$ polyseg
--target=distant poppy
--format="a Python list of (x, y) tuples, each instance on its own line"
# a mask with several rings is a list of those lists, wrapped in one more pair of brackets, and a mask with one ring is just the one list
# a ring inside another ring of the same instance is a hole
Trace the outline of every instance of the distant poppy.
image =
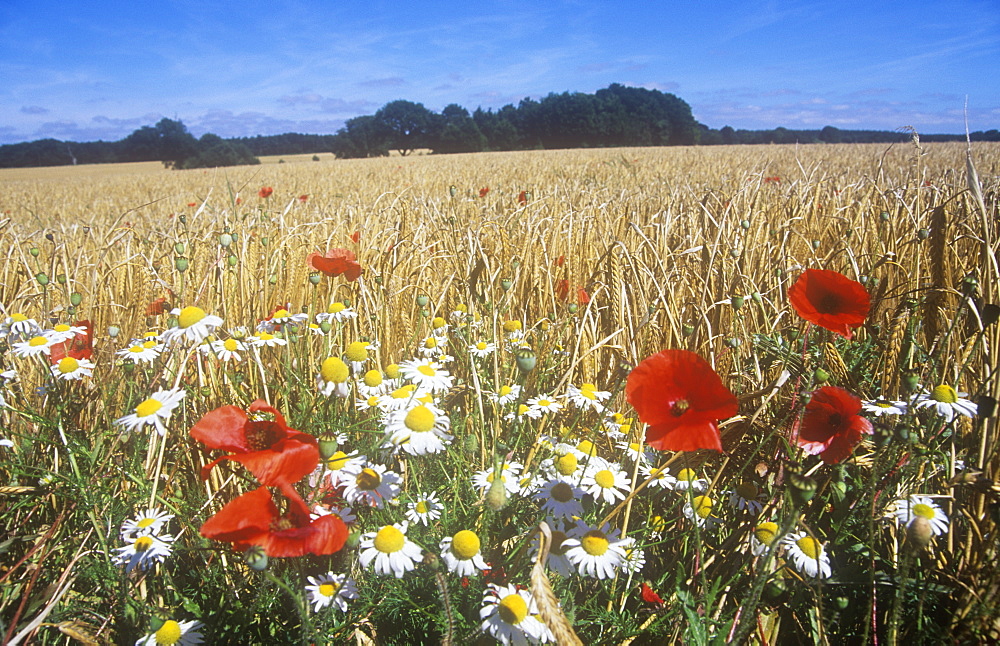
[(588, 293), (584, 288), (580, 287), (577, 291), (577, 300), (580, 305), (585, 305), (590, 303), (590, 297)]
[(656, 450), (689, 451), (703, 448), (722, 451), (718, 420), (734, 416), (738, 411), (738, 399), (725, 386), (719, 376), (707, 362), (694, 352), (674, 349), (651, 355), (638, 364), (629, 375), (626, 385), (626, 397), (637, 413), (640, 420), (649, 425), (646, 434), (646, 442)]
[(308, 255), (308, 262), (313, 268), (331, 277), (342, 275), (349, 281), (353, 282), (361, 275), (362, 269), (353, 252), (347, 249), (337, 248), (328, 251), (324, 257), (315, 252)]
[(191, 429), (190, 435), (210, 448), (229, 452), (202, 468), (202, 477), (207, 478), (209, 471), (222, 460), (229, 460), (241, 463), (265, 486), (275, 486), (296, 482), (313, 471), (319, 462), (319, 453), (315, 437), (288, 427), (281, 413), (262, 400), (257, 399), (249, 407), (250, 414), (269, 413), (275, 418), (270, 420), (250, 416), (242, 408), (231, 405), (219, 407), (205, 414)]
[(527, 203), (528, 199), (528, 196), (527, 191), (523, 190), (518, 194), (517, 198), (519, 203), (523, 205)]
[(240, 496), (230, 502), (203, 524), (200, 530), (201, 535), (214, 540), (232, 543), (237, 550), (244, 551), (254, 545), (261, 546), (269, 557), (298, 557), (306, 554), (327, 555), (339, 551), (346, 541), (348, 533), (346, 526), (337, 514), (329, 514), (310, 520), (310, 509), (290, 485), (280, 489), (288, 501), (288, 510), (282, 515), (267, 488), (263, 486)]
[(484, 187), (479, 190), (479, 196), (480, 198), (484, 198), (489, 192), (490, 191), (489, 187)]
[(356, 230), (355, 232), (350, 235), (350, 239), (355, 243), (359, 243), (361, 234), (359, 230)]
[(148, 305), (145, 314), (147, 316), (153, 316), (160, 315), (170, 310), (170, 305), (165, 297), (159, 297)]
[(265, 199), (271, 196), (273, 192), (273, 188), (269, 186), (264, 186), (259, 189), (258, 193), (259, 197)]
[(557, 300), (564, 302), (567, 300), (570, 289), (570, 283), (568, 279), (562, 279), (557, 282), (555, 293)]
[(235, 201), (237, 205), (243, 204), (242, 203), (242, 199), (241, 197), (237, 197)]
[(805, 412), (799, 432), (798, 443), (807, 453), (814, 455), (819, 454), (825, 464), (836, 464), (849, 457), (864, 434), (873, 434), (872, 422), (859, 415), (863, 405), (860, 399), (844, 389), (832, 386), (824, 386), (814, 392), (805, 408)]
[(73, 327), (83, 328), (85, 332), (78, 332), (73, 338), (50, 346), (49, 361), (54, 364), (67, 357), (91, 360), (93, 356), (93, 348), (92, 325), (90, 320), (82, 320), (74, 323)]
[(870, 297), (864, 286), (835, 271), (816, 269), (807, 269), (788, 290), (789, 302), (800, 317), (833, 332), (850, 339), (853, 333), (851, 329), (862, 325), (866, 319), (870, 308)]
[(559, 267), (563, 267), (565, 261), (565, 257), (564, 255), (560, 255), (554, 262), (555, 266)]
[(641, 583), (641, 596), (644, 601), (653, 605), (662, 606), (665, 602), (650, 586), (645, 583)]
[(308, 199), (310, 197), (306, 194), (303, 194), (298, 197), (298, 199), (301, 203), (305, 203)]
[(190, 202), (186, 205), (189, 207), (195, 207), (197, 206), (197, 202)]

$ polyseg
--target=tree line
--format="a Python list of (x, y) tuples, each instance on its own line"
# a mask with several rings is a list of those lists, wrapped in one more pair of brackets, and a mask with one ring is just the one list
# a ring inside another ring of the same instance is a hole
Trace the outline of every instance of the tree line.
[[(349, 119), (334, 135), (288, 134), (224, 139), (210, 133), (196, 139), (179, 120), (161, 119), (156, 125), (142, 127), (120, 141), (76, 143), (49, 139), (0, 146), (0, 167), (12, 167), (143, 161), (160, 161), (170, 168), (196, 168), (260, 163), (256, 156), (331, 152), (342, 159), (387, 156), (392, 149), (404, 155), (419, 149), (438, 154), (471, 152), (590, 147), (820, 143), (891, 143), (908, 141), (910, 134), (898, 131), (843, 130), (829, 125), (819, 130), (775, 128), (770, 130), (712, 129), (695, 121), (690, 106), (676, 95), (653, 90), (613, 84), (594, 93), (552, 93), (538, 101), (528, 98), (495, 110), (478, 108), (473, 112), (451, 103), (438, 114), (415, 102), (400, 99), (386, 104), (374, 113)], [(1000, 132), (995, 129), (970, 133), (972, 141), (1000, 141)], [(965, 135), (920, 134), (922, 141), (962, 141)]]

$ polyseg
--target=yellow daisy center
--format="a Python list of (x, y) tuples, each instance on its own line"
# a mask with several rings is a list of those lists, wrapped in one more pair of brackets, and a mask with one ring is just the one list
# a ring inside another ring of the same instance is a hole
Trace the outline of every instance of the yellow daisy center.
[(500, 388), (499, 394), (501, 397), (510, 395), (512, 393), (513, 389), (509, 385), (505, 385)]
[(748, 500), (752, 500), (756, 498), (759, 492), (757, 488), (753, 483), (748, 482), (744, 482), (735, 487), (735, 493), (742, 498)]
[(205, 311), (198, 307), (194, 306), (189, 306), (182, 309), (178, 317), (178, 323), (181, 328), (188, 328), (204, 319), (207, 315)]
[(267, 332), (261, 332), (258, 334), (258, 338), (262, 341), (269, 341), (274, 339), (275, 337), (271, 334)]
[(437, 316), (432, 321), (432, 328), (437, 329), (445, 327), (447, 324), (443, 317)]
[(556, 468), (560, 475), (567, 476), (575, 473), (578, 467), (578, 460), (575, 454), (571, 453), (567, 453), (556, 460)]
[(418, 372), (425, 376), (434, 376), (438, 373), (434, 368), (427, 364), (418, 366)]
[(340, 586), (334, 583), (322, 583), (318, 588), (319, 594), (325, 597), (332, 597), (336, 594), (340, 587)]
[[(158, 341), (154, 339), (151, 339), (146, 341), (142, 344), (142, 348), (149, 349), (154, 348), (158, 345)], [(138, 347), (137, 345), (133, 347)]]
[(143, 352), (146, 348), (144, 345), (133, 345), (128, 349), (130, 353), (133, 353), (138, 354)]
[(933, 390), (931, 394), (931, 398), (939, 402), (953, 404), (958, 401), (958, 397), (954, 388), (948, 385), (938, 385)]
[(381, 483), (381, 476), (374, 470), (370, 468), (364, 468), (356, 477), (356, 484), (359, 489), (367, 491), (374, 491)]
[(592, 442), (588, 440), (583, 440), (577, 445), (577, 449), (581, 452), (587, 455), (591, 456), (595, 456), (597, 452), (596, 448)]
[(227, 339), (223, 344), (225, 350), (230, 352), (234, 352), (239, 348), (238, 342), (234, 339)]
[(518, 413), (519, 415), (523, 415), (530, 410), (530, 409), (531, 408), (524, 404), (520, 404), (518, 408)]
[(391, 393), (391, 397), (395, 399), (408, 399), (412, 395), (413, 391), (412, 385), (407, 385), (397, 389)]
[(476, 344), (476, 348), (481, 351), (482, 351), (486, 350), (487, 346), (486, 342), (481, 341)]
[(927, 504), (923, 503), (918, 503), (911, 506), (911, 513), (916, 516), (922, 517), (929, 520), (934, 519), (936, 514), (934, 508)]
[(337, 450), (331, 457), (327, 459), (327, 468), (332, 471), (338, 470), (344, 467), (349, 459), (348, 455), (342, 451)]
[(383, 377), (381, 372), (375, 369), (373, 369), (366, 372), (363, 379), (365, 385), (369, 387), (376, 387), (381, 385), (383, 381)]
[(594, 479), (596, 484), (604, 489), (609, 489), (614, 487), (615, 483), (615, 475), (611, 470), (603, 469), (594, 474)]
[(16, 313), (11, 316), (12, 323), (17, 323), (22, 322), (28, 320), (27, 316), (21, 313)]
[(357, 341), (348, 345), (345, 355), (350, 361), (357, 362), (362, 362), (368, 359), (368, 344), (361, 341)]
[(657, 532), (662, 532), (665, 528), (666, 524), (666, 520), (661, 516), (655, 516), (649, 521), (650, 528)]
[(144, 552), (151, 548), (153, 544), (153, 540), (151, 536), (145, 535), (137, 538), (134, 543), (134, 547), (136, 552)]
[(685, 468), (680, 471), (677, 475), (677, 480), (691, 482), (697, 479), (697, 473), (693, 469)]
[(777, 524), (773, 522), (763, 522), (754, 529), (754, 534), (759, 542), (765, 545), (770, 545), (776, 537), (778, 530)]
[(63, 374), (68, 374), (76, 371), (79, 367), (79, 363), (74, 357), (65, 357), (58, 362), (58, 370)]
[(429, 349), (432, 348), (436, 348), (438, 344), (436, 338), (432, 336), (427, 338), (424, 343), (424, 347)]
[(290, 313), (285, 309), (278, 309), (272, 314), (272, 319), (278, 319), (290, 317)]
[(697, 516), (703, 519), (707, 518), (711, 513), (714, 502), (712, 499), (706, 496), (697, 496), (692, 499), (692, 508)]
[(558, 502), (563, 503), (568, 502), (574, 498), (572, 488), (568, 483), (560, 482), (551, 487), (550, 493), (551, 497)]
[(537, 403), (539, 407), (546, 407), (551, 405), (552, 403), (550, 400), (546, 399), (542, 398), (544, 399), (539, 399)]
[(369, 407), (373, 408), (377, 406), (379, 402), (379, 397), (375, 395), (371, 395), (373, 396), (368, 397), (367, 402), (366, 402)]
[(136, 523), (137, 527), (142, 528), (146, 528), (152, 525), (156, 520), (152, 518), (147, 517), (140, 520)]
[(400, 367), (396, 364), (391, 364), (386, 366), (384, 371), (387, 377), (391, 379), (398, 379), (400, 375)]
[(321, 368), (321, 376), (325, 381), (335, 383), (343, 383), (347, 381), (349, 374), (349, 367), (338, 357), (329, 357), (323, 361)]
[(43, 336), (37, 336), (30, 339), (28, 343), (30, 347), (36, 347), (43, 346), (48, 344), (48, 339)]
[(804, 536), (796, 541), (797, 545), (806, 556), (814, 560), (818, 560), (821, 552), (822, 546), (820, 542), (809, 536)]
[(523, 598), (518, 594), (510, 594), (501, 599), (498, 604), (498, 613), (500, 617), (506, 624), (517, 625), (527, 617), (528, 613), (527, 605)]
[(374, 547), (379, 551), (387, 554), (397, 552), (404, 548), (405, 540), (405, 535), (398, 529), (394, 526), (388, 525), (379, 530), (374, 539)]
[(171, 646), (178, 643), (182, 635), (180, 624), (173, 620), (166, 620), (163, 624), (155, 633), (155, 640), (157, 645), (166, 646)]
[(416, 503), (415, 507), (415, 511), (420, 514), (427, 514), (430, 510), (430, 503), (425, 500), (421, 500)]
[(522, 323), (518, 320), (507, 320), (503, 325), (503, 330), (508, 333), (516, 332), (522, 329)]
[(404, 420), (405, 426), (412, 431), (420, 433), (426, 433), (433, 429), (436, 422), (436, 417), (434, 413), (425, 406), (421, 405), (414, 408), (408, 412)]
[(581, 546), (588, 555), (595, 556), (600, 556), (606, 553), (609, 548), (609, 542), (604, 533), (598, 530), (592, 530), (587, 532), (581, 540)]
[(70, 330), (70, 326), (65, 324), (58, 324), (53, 327), (54, 331), (59, 332), (67, 332)]
[(162, 402), (152, 398), (149, 398), (138, 405), (135, 410), (137, 417), (144, 418), (152, 416), (160, 410), (161, 410), (163, 406)]
[(470, 559), (479, 553), (481, 544), (478, 536), (473, 532), (469, 530), (462, 530), (455, 534), (452, 540), (451, 548), (454, 555), (463, 560)]
[(335, 302), (330, 304), (327, 310), (327, 313), (334, 314), (342, 312), (346, 307), (342, 302)]

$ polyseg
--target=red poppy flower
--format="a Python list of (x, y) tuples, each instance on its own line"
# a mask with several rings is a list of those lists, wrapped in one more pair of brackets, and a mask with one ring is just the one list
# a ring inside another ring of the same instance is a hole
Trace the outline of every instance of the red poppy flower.
[(360, 235), (361, 235), (359, 230), (357, 230), (350, 235), (350, 239), (355, 243), (359, 243), (360, 239)]
[(800, 317), (833, 332), (850, 339), (853, 333), (851, 328), (861, 326), (867, 317), (870, 306), (870, 297), (863, 286), (839, 273), (831, 270), (807, 269), (788, 290), (789, 302)]
[(832, 386), (825, 386), (813, 392), (809, 402), (806, 406), (798, 438), (798, 444), (809, 454), (819, 454), (826, 464), (835, 464), (841, 462), (852, 454), (854, 448), (861, 440), (862, 434), (873, 434), (873, 427), (870, 421), (859, 415), (862, 405), (860, 399), (843, 389)]
[(490, 191), (489, 187), (484, 187), (479, 190), (479, 196), (480, 198), (484, 198), (489, 192)]
[(527, 192), (523, 190), (518, 194), (517, 198), (518, 202), (522, 205), (526, 204), (527, 202)]
[(242, 495), (230, 502), (201, 526), (200, 533), (207, 538), (232, 543), (237, 550), (244, 551), (251, 546), (260, 545), (269, 557), (298, 557), (306, 554), (327, 555), (339, 551), (346, 541), (348, 531), (340, 517), (335, 514), (325, 515), (311, 521), (308, 506), (289, 484), (281, 489), (288, 501), (288, 508), (284, 515), (280, 512), (266, 486)]
[(564, 255), (560, 255), (554, 262), (555, 266), (559, 267), (563, 267), (565, 260), (565, 256)]
[(265, 199), (271, 196), (273, 192), (273, 188), (269, 186), (264, 186), (259, 189), (258, 193), (259, 197)]
[(565, 302), (567, 300), (570, 289), (570, 283), (568, 279), (563, 279), (557, 282), (555, 293), (557, 300)]
[(298, 197), (298, 199), (301, 203), (305, 203), (308, 199), (309, 198), (308, 194), (303, 194)]
[(738, 412), (738, 400), (723, 384), (720, 377), (708, 363), (695, 353), (685, 350), (666, 350), (644, 359), (629, 375), (626, 386), (626, 397), (637, 413), (640, 420), (649, 425), (645, 441), (657, 450), (688, 451), (704, 448), (722, 451), (717, 420), (730, 418)]
[(197, 206), (197, 202), (190, 202), (186, 204), (189, 207), (195, 207)]
[(664, 605), (664, 601), (650, 586), (645, 583), (641, 583), (641, 597), (645, 602), (659, 606)]
[(580, 287), (577, 291), (577, 300), (580, 305), (585, 305), (590, 303), (590, 297), (588, 293), (584, 288)]
[(166, 297), (159, 297), (148, 305), (145, 314), (148, 316), (152, 316), (161, 315), (170, 309), (170, 305), (167, 301)]
[(308, 262), (312, 267), (328, 276), (336, 276), (343, 275), (347, 280), (352, 282), (358, 279), (362, 272), (362, 268), (356, 260), (354, 252), (341, 248), (335, 248), (322, 255), (315, 253), (308, 254)]
[(207, 448), (230, 452), (202, 468), (202, 477), (207, 478), (209, 471), (223, 459), (242, 463), (263, 485), (274, 486), (295, 482), (313, 471), (320, 461), (316, 437), (288, 427), (283, 416), (278, 411), (262, 400), (253, 401), (249, 409), (251, 413), (267, 412), (273, 415), (274, 420), (252, 419), (242, 408), (231, 405), (220, 407), (205, 414), (192, 428), (190, 433), (193, 438), (205, 444)]
[(90, 320), (83, 320), (74, 322), (73, 327), (80, 327), (84, 328), (85, 332), (78, 332), (73, 338), (54, 345), (50, 348), (49, 360), (54, 365), (64, 358), (69, 357), (76, 359), (84, 359), (91, 360), (93, 355), (93, 348), (92, 325)]

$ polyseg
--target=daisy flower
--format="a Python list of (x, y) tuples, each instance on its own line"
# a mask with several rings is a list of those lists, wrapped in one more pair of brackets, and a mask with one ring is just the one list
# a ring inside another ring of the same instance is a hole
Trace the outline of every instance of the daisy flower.
[(414, 500), (408, 503), (408, 507), (405, 513), (408, 520), (415, 524), (419, 523), (428, 526), (430, 522), (438, 519), (441, 515), (443, 507), (440, 503), (438, 495), (434, 492), (418, 495)]
[(684, 503), (682, 510), (685, 517), (695, 522), (699, 527), (710, 526), (719, 522), (718, 518), (712, 516), (712, 510), (715, 504), (713, 499), (708, 496), (701, 495), (692, 497)]
[(480, 610), (481, 628), (484, 633), (488, 633), (504, 645), (524, 646), (530, 643), (549, 641), (550, 631), (536, 616), (538, 611), (535, 601), (528, 590), (519, 590), (511, 585), (498, 585), (490, 583), (484, 592), (483, 605)]
[(554, 518), (571, 518), (582, 515), (583, 511), (581, 499), (584, 494), (583, 489), (555, 477), (542, 485), (532, 498), (538, 501), (542, 501), (542, 511), (549, 514)]
[(470, 530), (461, 530), (451, 537), (446, 537), (440, 542), (441, 556), (450, 572), (462, 577), (475, 576), (481, 571), (489, 570), (489, 566), (481, 556), (481, 542), (477, 534)]
[(515, 402), (519, 398), (521, 391), (521, 385), (503, 385), (496, 393), (489, 393), (489, 397), (494, 401), (501, 405), (504, 405)]
[(325, 313), (317, 314), (316, 318), (318, 322), (343, 322), (357, 317), (357, 313), (350, 307), (341, 302), (333, 302), (328, 307)]
[(681, 470), (677, 473), (674, 485), (674, 489), (680, 491), (686, 491), (689, 489), (698, 492), (704, 491), (708, 485), (708, 480), (698, 478), (697, 472), (689, 467)]
[(738, 510), (746, 510), (753, 514), (759, 514), (763, 508), (763, 502), (766, 501), (766, 497), (753, 482), (745, 481), (739, 484), (730, 494), (729, 503), (732, 508)]
[(364, 371), (365, 367), (365, 363), (369, 360), (369, 350), (372, 346), (368, 343), (363, 341), (356, 341), (349, 344), (345, 350), (344, 359), (350, 363), (353, 374), (358, 374)]
[(639, 468), (646, 479), (651, 479), (648, 486), (653, 487), (658, 487), (673, 490), (676, 486), (677, 480), (666, 468), (656, 467), (649, 465), (640, 464)]
[(580, 538), (567, 538), (563, 544), (566, 549), (566, 557), (571, 561), (582, 576), (606, 579), (615, 577), (617, 569), (622, 566), (626, 558), (625, 548), (628, 544), (619, 539), (620, 530), (616, 528), (612, 530), (606, 522), (601, 528), (589, 526), (581, 521), (577, 525), (577, 534)]
[(161, 335), (161, 341), (168, 345), (175, 341), (182, 340), (191, 343), (199, 343), (214, 333), (215, 329), (224, 322), (220, 317), (208, 314), (201, 308), (194, 306), (189, 306), (184, 308), (171, 311), (172, 315), (177, 316), (178, 326), (167, 330)]
[(540, 395), (540, 396), (528, 399), (526, 403), (530, 409), (536, 411), (540, 414), (545, 413), (551, 413), (558, 412), (562, 407), (562, 405), (549, 395)]
[(170, 389), (157, 391), (149, 398), (140, 403), (132, 413), (115, 420), (115, 424), (125, 426), (127, 430), (134, 431), (146, 425), (153, 426), (162, 437), (166, 434), (166, 423), (170, 418), (173, 410), (178, 407), (185, 396), (185, 392), (180, 389)]
[(928, 394), (917, 395), (914, 405), (918, 408), (933, 408), (936, 413), (948, 422), (952, 421), (956, 413), (971, 418), (977, 414), (978, 408), (976, 404), (966, 399), (968, 393), (958, 392), (950, 385), (938, 385)]
[(432, 404), (427, 403), (410, 408), (393, 411), (387, 415), (385, 426), (385, 440), (383, 447), (401, 450), (411, 455), (424, 455), (442, 452), (454, 437), (447, 432), (450, 426), (450, 418), (446, 413)]
[(148, 569), (156, 562), (162, 563), (171, 553), (171, 545), (175, 538), (169, 535), (140, 534), (136, 537), (131, 535), (123, 538), (127, 544), (116, 549), (115, 559), (119, 565), (123, 565), (129, 574), (137, 566), (142, 570)]
[[(521, 488), (521, 484), (518, 476), (523, 468), (522, 464), (515, 462), (503, 464), (500, 471), (500, 475), (501, 481), (509, 494), (517, 493)], [(480, 471), (474, 474), (471, 478), (473, 486), (484, 493), (488, 490), (495, 478), (495, 470), (491, 468)]]
[(760, 556), (766, 553), (769, 547), (778, 540), (780, 545), (780, 537), (778, 536), (779, 528), (777, 524), (771, 521), (767, 521), (759, 524), (754, 528), (751, 534), (750, 543), (751, 550), (754, 556)]
[(895, 508), (891, 513), (901, 526), (907, 526), (917, 518), (922, 517), (928, 521), (935, 536), (940, 536), (948, 532), (949, 518), (942, 509), (929, 496), (913, 495), (906, 498), (895, 501)]
[(162, 626), (154, 632), (136, 641), (134, 646), (195, 646), (203, 643), (203, 636), (200, 630), (203, 625), (200, 621), (185, 621), (179, 622), (171, 619), (163, 622)]
[(611, 393), (607, 391), (597, 391), (595, 384), (583, 383), (579, 388), (571, 384), (567, 388), (566, 398), (577, 408), (582, 410), (589, 409), (601, 413), (604, 409), (603, 402), (610, 398)]
[(121, 527), (121, 537), (126, 540), (135, 535), (141, 535), (145, 534), (154, 535), (158, 535), (168, 521), (175, 516), (155, 508), (150, 508), (135, 518), (126, 520)]
[(358, 598), (358, 591), (354, 580), (345, 574), (336, 574), (332, 571), (316, 577), (307, 577), (309, 584), (304, 587), (313, 605), (314, 612), (318, 612), (322, 609), (332, 604), (343, 612), (347, 612), (348, 600)]
[[(551, 538), (548, 557), (545, 566), (552, 571), (563, 577), (572, 577), (576, 572), (576, 568), (566, 556), (566, 538), (575, 537), (576, 526), (568, 531), (561, 522), (550, 518), (545, 521), (550, 528)], [(532, 562), (536, 559), (541, 540), (541, 535), (536, 533), (531, 545), (532, 555)]]
[(564, 452), (557, 452), (556, 456), (552, 458), (544, 460), (541, 465), (542, 470), (551, 476), (569, 483), (577, 483), (581, 481), (586, 472), (584, 465), (576, 453), (572, 451), (568, 450)]
[(83, 378), (92, 376), (92, 371), (95, 365), (90, 360), (84, 359), (78, 359), (68, 356), (61, 359), (55, 364), (50, 367), (52, 375), (57, 378), (70, 381), (75, 380), (82, 380)]
[(363, 469), (367, 463), (367, 458), (356, 451), (348, 453), (337, 449), (332, 455), (319, 465), (321, 476), (329, 487), (336, 488), (349, 479), (353, 478), (353, 474)]
[(383, 411), (388, 412), (411, 408), (421, 403), (420, 399), (426, 392), (418, 389), (414, 384), (407, 384), (396, 389), (380, 397), (379, 406)]
[(87, 334), (87, 328), (82, 326), (73, 326), (65, 324), (57, 324), (50, 330), (45, 331), (44, 334), (55, 344), (61, 343), (72, 339), (79, 334)]
[(386, 466), (372, 463), (368, 463), (364, 467), (346, 472), (340, 482), (344, 486), (343, 497), (352, 506), (362, 501), (369, 506), (381, 509), (386, 501), (394, 499), (399, 494), (401, 478), (398, 474), (387, 470)]
[(804, 532), (794, 532), (784, 537), (781, 542), (797, 571), (809, 577), (820, 579), (830, 577), (832, 572), (829, 557), (823, 544)]
[(636, 540), (630, 537), (622, 540), (620, 545), (625, 551), (626, 558), (621, 567), (621, 569), (631, 574), (637, 574), (642, 570), (646, 563), (645, 550), (635, 546)]
[(370, 369), (364, 374), (361, 380), (356, 383), (356, 387), (358, 392), (361, 396), (366, 398), (374, 396), (380, 396), (386, 392), (386, 382), (381, 371), (374, 369)]
[(402, 578), (406, 572), (414, 570), (417, 561), (422, 560), (422, 549), (406, 537), (406, 533), (408, 525), (404, 523), (384, 526), (376, 532), (369, 532), (362, 535), (360, 546), (361, 552), (359, 560), (362, 567), (367, 568), (374, 560), (374, 570), (376, 574), (383, 575), (391, 574), (398, 578)]
[(652, 459), (651, 455), (644, 448), (643, 444), (638, 442), (633, 442), (621, 441), (616, 444), (617, 448), (621, 449), (630, 460), (635, 461), (639, 461), (640, 465), (645, 464), (650, 464)]
[(892, 401), (880, 398), (881, 399), (862, 401), (862, 411), (870, 414), (876, 417), (880, 417), (884, 415), (905, 415), (909, 407), (905, 401)]
[(581, 487), (597, 501), (603, 500), (606, 504), (613, 504), (619, 500), (624, 500), (627, 492), (631, 490), (631, 480), (618, 465), (599, 458), (591, 458), (589, 473), (581, 480)]
[(496, 350), (496, 343), (480, 341), (467, 347), (471, 355), (478, 358), (485, 358)]
[(417, 353), (421, 356), (427, 358), (433, 357), (446, 351), (448, 341), (447, 337), (442, 337), (431, 335), (424, 339)]
[(262, 331), (253, 336), (249, 336), (245, 339), (251, 346), (256, 348), (265, 347), (277, 347), (287, 345), (287, 341), (268, 332)]
[(116, 355), (132, 361), (134, 364), (147, 363), (151, 363), (157, 359), (160, 355), (160, 345), (155, 339), (143, 342), (135, 342), (130, 347), (117, 351)]
[(308, 319), (308, 314), (304, 313), (291, 314), (286, 308), (281, 308), (274, 311), (271, 316), (265, 319), (258, 324), (258, 330), (272, 332), (284, 326), (297, 326), (304, 321)]
[(52, 342), (47, 336), (38, 335), (21, 342), (17, 342), (12, 345), (12, 351), (15, 356), (22, 357), (31, 357), (50, 354)]
[(399, 364), (401, 375), (418, 387), (435, 392), (444, 392), (452, 387), (454, 378), (436, 362), (428, 359), (404, 361)]
[(246, 352), (247, 346), (233, 338), (223, 340), (217, 340), (199, 347), (200, 351), (207, 355), (214, 355), (222, 362), (235, 361), (239, 362), (242, 358), (239, 352)]
[(7, 317), (0, 326), (0, 337), (11, 337), (19, 339), (25, 339), (40, 335), (41, 329), (36, 320), (29, 318), (25, 315), (20, 313), (16, 313)]
[(344, 398), (349, 396), (349, 382), (350, 370), (346, 363), (338, 357), (328, 357), (322, 362), (320, 372), (317, 378), (317, 384), (322, 394), (327, 397), (333, 396)]

